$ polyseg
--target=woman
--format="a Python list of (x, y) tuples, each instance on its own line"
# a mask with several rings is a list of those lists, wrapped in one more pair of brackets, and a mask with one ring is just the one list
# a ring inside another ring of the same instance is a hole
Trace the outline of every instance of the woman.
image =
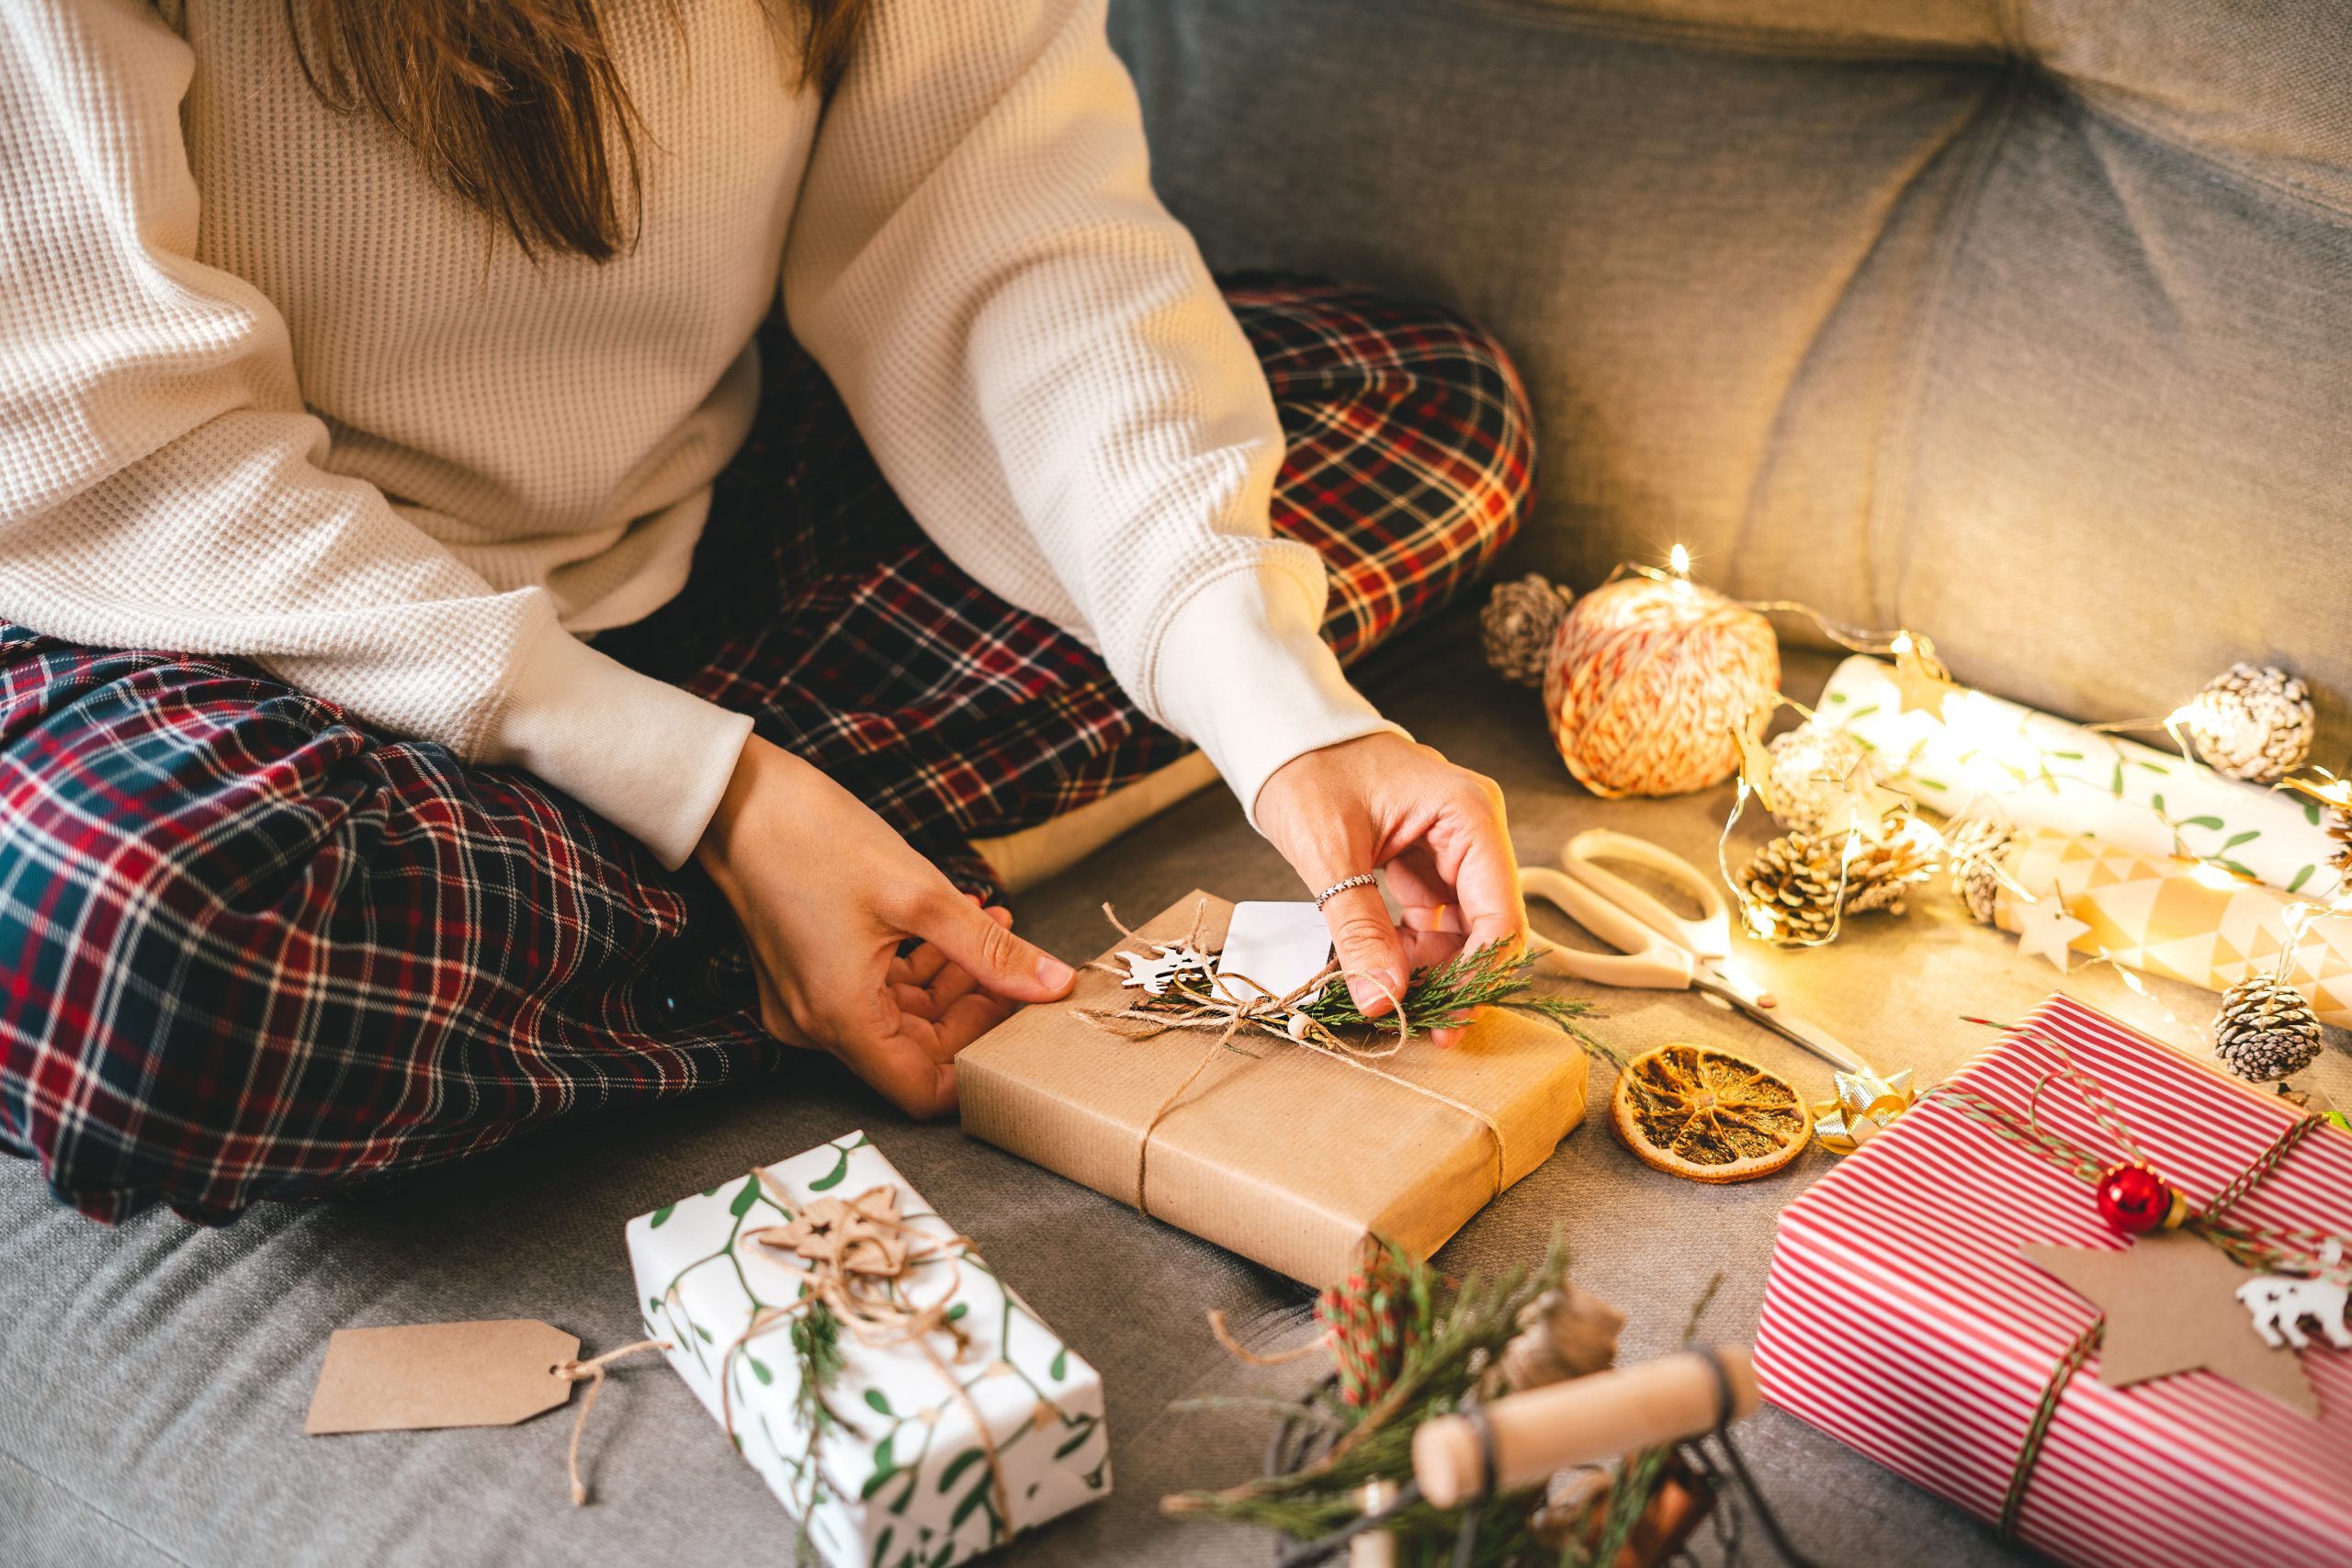
[(1069, 968), (1012, 934), (965, 846), (1086, 802), (1198, 744), (1312, 893), (1385, 866), (1408, 930), (1359, 882), (1324, 905), (1360, 1000), (1378, 1008), (1443, 924), (1478, 942), (1515, 936), (1523, 919), (1498, 793), (1379, 718), (1339, 665), (1453, 592), (1515, 528), (1529, 483), (1523, 407), (1499, 355), (1457, 321), (1346, 290), (1257, 284), (1225, 299), (1149, 190), (1138, 111), (1094, 0), (14, 0), (0, 16), (0, 1138), (85, 1213), (112, 1219), (160, 1201), (199, 1221), (492, 1145), (537, 1120), (738, 1077), (817, 1045), (916, 1116), (953, 1104), (955, 1053), (1014, 1005), (1063, 994)]

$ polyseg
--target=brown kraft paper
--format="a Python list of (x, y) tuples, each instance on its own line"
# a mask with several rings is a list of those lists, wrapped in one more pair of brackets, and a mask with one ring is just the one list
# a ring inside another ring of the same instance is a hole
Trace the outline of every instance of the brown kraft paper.
[[(1576, 1040), (1535, 1019), (1490, 1008), (1450, 1049), (1418, 1035), (1396, 1054), (1370, 1063), (1397, 1083), (1254, 1029), (1234, 1036), (1247, 1056), (1217, 1047), (1214, 1032), (1170, 1030), (1147, 1039), (1126, 1039), (1077, 1017), (1078, 1010), (1115, 1011), (1136, 998), (1112, 975), (1086, 967), (1065, 1001), (1025, 1008), (967, 1048), (957, 1060), (963, 1131), (1310, 1285), (1333, 1283), (1359, 1266), (1365, 1239), (1377, 1235), (1427, 1257), (1500, 1190), (1539, 1166), (1584, 1114), (1588, 1058)], [(1136, 931), (1141, 942), (1177, 942), (1188, 934), (1202, 899), (1200, 947), (1221, 948), (1232, 906), (1196, 891)], [(1207, 1057), (1207, 1066), (1172, 1105), (1161, 1109)]]

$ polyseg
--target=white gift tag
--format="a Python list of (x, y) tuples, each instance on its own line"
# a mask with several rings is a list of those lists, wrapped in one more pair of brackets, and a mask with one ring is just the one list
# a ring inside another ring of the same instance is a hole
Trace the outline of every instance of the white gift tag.
[[(1219, 976), (1241, 976), (1276, 997), (1284, 996), (1312, 979), (1331, 959), (1331, 941), (1324, 919), (1312, 902), (1238, 902), (1233, 908), (1218, 968)], [(1230, 989), (1244, 996), (1251, 993), (1238, 982)]]

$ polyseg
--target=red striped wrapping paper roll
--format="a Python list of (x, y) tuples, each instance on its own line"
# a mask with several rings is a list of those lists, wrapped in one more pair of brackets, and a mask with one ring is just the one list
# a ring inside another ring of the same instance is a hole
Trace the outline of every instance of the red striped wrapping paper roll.
[[(2090, 1189), (1949, 1104), (1929, 1096), (1791, 1204), (1781, 1216), (1755, 1351), (1765, 1397), (1881, 1464), (1987, 1520), (1997, 1519), (2029, 1427), (2061, 1358), (2096, 1316), (2092, 1305), (2020, 1255), (2023, 1242), (2111, 1247), (2122, 1240), (2098, 1218)], [(2322, 1406), (2316, 1422), (2205, 1371), (2114, 1389), (2098, 1383), (2097, 1353), (2064, 1386), (2018, 1520), (2021, 1540), (2065, 1563), (2103, 1568), (2208, 1568), (2233, 1562), (2294, 1562), (2301, 1568), (2352, 1568), (2352, 1355), (2315, 1343), (2301, 1359)], [(2273, 1144), (2298, 1113), (2069, 998), (2052, 997), (2022, 1025), (2053, 1038), (2099, 1084), (2157, 1168), (2199, 1206)], [(2246, 1221), (2352, 1235), (2352, 1139), (2324, 1127), (2305, 1140), (2232, 1212)], [(2022, 1114), (2036, 1080), (2058, 1065), (2048, 1047), (2013, 1033), (1954, 1077)], [(2041, 1094), (2041, 1122), (2091, 1151), (2114, 1146), (2087, 1107), (2060, 1081)]]

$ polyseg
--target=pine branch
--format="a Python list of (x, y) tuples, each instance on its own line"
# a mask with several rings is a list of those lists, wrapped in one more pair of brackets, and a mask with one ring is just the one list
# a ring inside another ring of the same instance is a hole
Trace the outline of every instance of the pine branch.
[[(1490, 1281), (1473, 1277), (1460, 1284), (1381, 1398), (1361, 1412), (1327, 1398), (1278, 1405), (1286, 1417), (1344, 1429), (1324, 1453), (1286, 1474), (1266, 1475), (1218, 1491), (1199, 1490), (1162, 1498), (1164, 1513), (1203, 1515), (1268, 1529), (1297, 1540), (1317, 1540), (1363, 1517), (1362, 1489), (1368, 1481), (1409, 1475), (1411, 1436), (1423, 1420), (1459, 1409), (1474, 1394), (1517, 1329), (1520, 1311), (1566, 1277), (1566, 1252), (1556, 1241), (1539, 1268), (1510, 1271)], [(1644, 1450), (1620, 1462), (1605, 1493), (1572, 1529), (1565, 1548), (1546, 1547), (1536, 1540), (1531, 1515), (1539, 1499), (1534, 1487), (1504, 1493), (1481, 1504), (1474, 1568), (1604, 1568), (1614, 1562), (1668, 1473), (1671, 1446)], [(1382, 1527), (1396, 1540), (1399, 1562), (1449, 1562), (1462, 1522), (1462, 1513), (1419, 1504), (1401, 1511)], [(1435, 1270), (1392, 1252), (1390, 1256), (1420, 1284), (1436, 1292), (1443, 1282)]]
[[(1593, 1012), (1590, 999), (1532, 994), (1540, 960), (1533, 953), (1512, 953), (1506, 941), (1499, 941), (1415, 972), (1398, 1008), (1408, 1039), (1413, 1032), (1462, 1027), (1480, 1007), (1498, 1007), (1536, 1016), (1615, 1062), (1617, 1058), (1577, 1021)], [(1369, 1018), (1358, 1008), (1345, 984), (1334, 983), (1301, 1010), (1328, 1029), (1367, 1028), (1394, 1031), (1397, 1017)]]

